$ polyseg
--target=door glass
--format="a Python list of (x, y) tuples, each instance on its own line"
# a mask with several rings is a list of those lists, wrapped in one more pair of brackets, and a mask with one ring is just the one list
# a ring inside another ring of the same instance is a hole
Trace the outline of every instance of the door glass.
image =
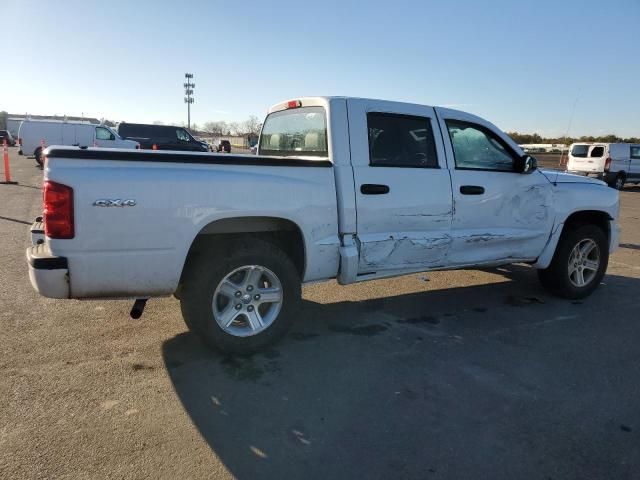
[(599, 158), (603, 156), (604, 152), (604, 147), (602, 146), (596, 146), (591, 150), (590, 157), (595, 158)]
[(113, 140), (111, 132), (108, 129), (100, 127), (96, 127), (96, 139), (99, 140)]
[(574, 157), (582, 158), (586, 158), (588, 153), (589, 145), (586, 145), (580, 144), (578, 145), (573, 145), (572, 149), (571, 150), (571, 155)]
[(190, 139), (188, 134), (185, 130), (181, 129), (177, 129), (176, 132), (178, 140), (184, 142), (189, 142)]
[(385, 113), (367, 113), (370, 166), (402, 167), (415, 167), (438, 168), (438, 162), (431, 123), (429, 118)]
[(491, 170), (513, 172), (515, 156), (503, 141), (496, 135), (482, 126), (460, 121), (448, 120), (446, 123), (453, 148), (456, 168), (463, 169)]

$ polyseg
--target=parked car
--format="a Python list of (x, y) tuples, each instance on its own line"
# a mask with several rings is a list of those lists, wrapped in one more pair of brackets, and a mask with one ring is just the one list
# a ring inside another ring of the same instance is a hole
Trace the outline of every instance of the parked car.
[(3, 144), (6, 139), (8, 147), (9, 146), (15, 146), (16, 142), (12, 135), (11, 134), (8, 130), (0, 130), (0, 146), (3, 145)]
[(231, 145), (229, 140), (220, 140), (216, 148), (216, 151), (220, 153), (220, 152), (229, 153), (231, 152)]
[(213, 151), (213, 147), (208, 141), (198, 138), (195, 139), (202, 144), (206, 152), (207, 151)]
[(122, 122), (117, 127), (117, 131), (123, 138), (127, 138), (139, 142), (142, 149), (155, 149), (159, 150), (190, 151), (204, 152), (209, 151), (208, 143), (197, 140), (184, 128), (175, 126), (129, 123)]
[(115, 148), (134, 149), (139, 147), (138, 142), (123, 139), (108, 126), (76, 122), (71, 122), (47, 120), (24, 120), (21, 124), (19, 130), (19, 137), (22, 151), (26, 155), (34, 155), (37, 163), (42, 166), (42, 143), (46, 146), (54, 145), (65, 146), (76, 146), (87, 147), (94, 146), (106, 148)]
[(623, 188), (626, 183), (640, 183), (640, 145), (625, 143), (581, 143), (575, 143), (570, 146), (567, 167), (567, 172), (590, 176), (603, 180), (610, 186), (619, 190)]
[(385, 101), (339, 97), (314, 97), (287, 101), (273, 106), (265, 120), (257, 156), (194, 154), (140, 151), (84, 150), (65, 147), (48, 148), (44, 188), (44, 234), (38, 222), (32, 228), (32, 246), (26, 251), (32, 286), (44, 296), (55, 298), (138, 298), (131, 315), (138, 317), (146, 298), (174, 294), (180, 301), (183, 317), (189, 328), (209, 345), (227, 351), (245, 353), (255, 351), (282, 337), (296, 317), (302, 283), (333, 279), (345, 284), (424, 271), (528, 263), (537, 269), (543, 286), (563, 298), (585, 298), (598, 287), (619, 239), (619, 193), (597, 179), (538, 169), (535, 161), (494, 125), (474, 115), (451, 109)]

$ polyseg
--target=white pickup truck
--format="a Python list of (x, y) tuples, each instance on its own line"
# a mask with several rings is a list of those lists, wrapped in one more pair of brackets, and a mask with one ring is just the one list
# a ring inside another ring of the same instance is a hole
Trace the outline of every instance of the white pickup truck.
[(179, 299), (186, 325), (210, 345), (230, 352), (253, 352), (282, 336), (295, 318), (302, 283), (336, 278), (342, 284), (432, 270), (495, 266), (523, 261), (538, 269), (540, 282), (552, 292), (568, 298), (586, 297), (598, 286), (606, 270), (609, 254), (618, 246), (619, 193), (598, 180), (554, 171), (543, 171), (509, 137), (492, 124), (476, 116), (450, 109), (367, 99), (336, 97), (312, 97), (283, 102), (272, 107), (264, 122), (256, 155), (232, 155), (50, 147), (45, 151), (44, 219), (32, 227), (33, 246), (26, 251), (32, 286), (44, 296), (56, 298), (138, 298), (131, 316), (139, 316), (146, 298), (173, 294)]

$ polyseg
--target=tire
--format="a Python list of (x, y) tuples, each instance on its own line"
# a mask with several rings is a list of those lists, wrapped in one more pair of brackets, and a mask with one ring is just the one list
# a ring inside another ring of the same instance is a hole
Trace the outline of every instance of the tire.
[(42, 148), (38, 146), (34, 152), (34, 156), (38, 166), (42, 167), (43, 166), (42, 155)]
[(614, 179), (609, 185), (610, 187), (615, 189), (617, 190), (621, 190), (624, 188), (625, 180), (626, 182), (625, 175), (622, 173), (618, 173)]
[[(210, 248), (195, 257), (187, 266), (181, 292), (181, 309), (186, 326), (211, 348), (233, 354), (248, 355), (266, 347), (283, 337), (291, 326), (300, 303), (301, 293), (301, 281), (297, 270), (291, 259), (275, 245), (257, 238), (245, 237), (231, 244), (218, 244), (220, 248)], [(280, 301), (270, 302), (258, 297), (269, 295), (276, 299), (279, 286)]]
[[(564, 231), (558, 244), (552, 261), (548, 268), (538, 270), (539, 279), (542, 285), (553, 294), (570, 299), (580, 299), (589, 296), (599, 285), (607, 269), (609, 253), (609, 248), (606, 234), (598, 227), (594, 225), (584, 225)], [(587, 256), (582, 258), (582, 266), (579, 258), (573, 256), (575, 249), (581, 248), (585, 251), (591, 247)], [(593, 264), (597, 255), (597, 265)], [(580, 277), (584, 283), (580, 286)]]

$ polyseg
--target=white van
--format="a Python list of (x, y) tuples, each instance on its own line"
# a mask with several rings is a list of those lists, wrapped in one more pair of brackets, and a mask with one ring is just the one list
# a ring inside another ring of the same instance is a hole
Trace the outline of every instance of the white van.
[(42, 142), (45, 147), (53, 145), (74, 146), (79, 146), (83, 147), (94, 146), (108, 148), (127, 148), (132, 149), (139, 148), (139, 143), (135, 141), (122, 139), (115, 131), (104, 125), (76, 122), (32, 120), (27, 119), (21, 122), (18, 135), (23, 155), (34, 155), (39, 165), (41, 162)]
[(597, 143), (581, 142), (570, 145), (567, 167), (569, 173), (592, 176), (603, 180), (613, 188), (622, 189), (625, 183), (640, 183), (640, 145), (625, 143)]

